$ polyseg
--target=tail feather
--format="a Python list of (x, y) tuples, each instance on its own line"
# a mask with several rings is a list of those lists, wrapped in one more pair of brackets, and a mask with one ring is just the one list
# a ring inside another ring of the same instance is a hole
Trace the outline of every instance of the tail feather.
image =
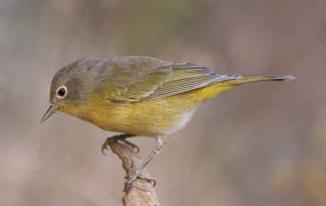
[(263, 75), (259, 76), (242, 76), (235, 79), (227, 80), (227, 84), (239, 85), (241, 84), (253, 82), (268, 81), (285, 81), (294, 80), (295, 78), (295, 77), (288, 75)]
[(245, 83), (255, 82), (266, 81), (283, 81), (296, 79), (292, 76), (286, 75), (262, 75), (260, 76), (230, 76), (229, 79), (225, 80), (199, 90), (201, 94), (195, 93), (196, 95), (194, 96), (198, 97), (198, 96), (202, 98), (195, 98), (199, 101), (202, 102), (211, 99), (217, 95), (228, 90)]

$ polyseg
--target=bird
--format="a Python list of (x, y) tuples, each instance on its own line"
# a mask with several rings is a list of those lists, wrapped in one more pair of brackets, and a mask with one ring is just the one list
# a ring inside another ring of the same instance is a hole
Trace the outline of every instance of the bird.
[[(106, 131), (120, 132), (120, 135), (115, 136), (128, 143), (134, 145), (125, 139), (140, 136), (155, 138), (156, 146), (144, 159), (140, 167), (127, 177), (127, 184), (142, 176), (142, 171), (151, 160), (159, 153), (169, 136), (184, 128), (200, 105), (221, 93), (243, 84), (253, 82), (294, 80), (294, 76), (286, 75), (252, 75), (246, 76), (231, 74), (219, 73), (199, 64), (184, 62), (167, 61), (152, 57), (144, 56), (116, 56), (109, 59), (85, 58), (79, 59), (65, 66), (55, 73), (52, 79), (50, 90), (49, 107), (43, 116), (41, 122), (45, 121), (56, 112), (62, 112), (89, 122)], [(107, 146), (112, 137), (108, 137), (102, 147), (102, 152)]]

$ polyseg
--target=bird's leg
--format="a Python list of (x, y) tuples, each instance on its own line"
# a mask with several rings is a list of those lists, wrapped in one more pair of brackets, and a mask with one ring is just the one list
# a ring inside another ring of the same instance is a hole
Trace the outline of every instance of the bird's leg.
[(135, 135), (129, 134), (118, 134), (120, 135), (115, 135), (107, 138), (102, 145), (101, 150), (101, 151), (105, 156), (108, 149), (108, 145), (109, 147), (110, 142), (115, 141), (119, 141), (119, 140), (123, 142), (132, 148), (137, 154), (140, 150), (140, 148), (138, 146), (131, 142), (127, 140), (127, 138), (132, 137), (136, 136)]
[[(159, 153), (165, 142), (165, 140), (163, 136), (157, 136), (156, 139), (156, 146), (154, 150), (147, 156), (146, 157), (141, 164), (139, 168), (138, 168), (132, 173), (127, 176), (127, 184), (131, 184), (132, 182), (138, 178), (145, 179), (141, 177), (141, 175), (143, 170), (154, 157)], [(155, 180), (149, 179), (149, 181), (153, 182), (153, 185), (155, 185)]]

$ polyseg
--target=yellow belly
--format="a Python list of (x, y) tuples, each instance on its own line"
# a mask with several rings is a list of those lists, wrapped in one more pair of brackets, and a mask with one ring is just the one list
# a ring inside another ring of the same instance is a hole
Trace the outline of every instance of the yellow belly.
[(231, 88), (229, 85), (216, 85), (218, 84), (181, 94), (163, 98), (151, 100), (145, 100), (133, 103), (119, 104), (110, 103), (99, 96), (95, 95), (91, 95), (87, 103), (81, 105), (65, 106), (62, 111), (90, 122), (103, 129), (113, 131), (128, 133), (137, 135), (152, 136), (170, 134), (182, 128), (190, 119), (193, 112), (201, 103), (210, 99), (222, 92)]

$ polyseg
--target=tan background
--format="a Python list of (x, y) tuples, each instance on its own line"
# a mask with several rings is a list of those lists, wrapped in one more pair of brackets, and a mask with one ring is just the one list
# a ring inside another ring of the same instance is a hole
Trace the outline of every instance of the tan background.
[[(63, 114), (56, 115), (44, 124), (38, 123), (47, 106), (49, 85), (53, 74), (62, 66), (80, 57), (107, 57), (126, 54), (148, 55), (170, 60), (189, 61), (209, 66), (217, 71), (244, 74), (291, 74), (297, 76), (298, 80), (291, 82), (254, 84), (241, 87), (225, 94), (201, 107), (186, 129), (173, 136), (158, 158), (150, 164), (149, 169), (157, 180), (162, 205), (176, 205), (275, 206), (326, 205), (326, 82), (326, 0), (202, 0), (92, 0), (0, 0), (0, 205), (21, 205), (25, 206), (44, 205), (121, 205), (123, 174), (119, 161), (114, 155), (103, 156), (100, 152), (101, 142), (111, 133), (102, 131), (94, 126)], [(140, 144), (147, 153), (155, 143), (149, 139), (137, 138), (135, 142)]]

